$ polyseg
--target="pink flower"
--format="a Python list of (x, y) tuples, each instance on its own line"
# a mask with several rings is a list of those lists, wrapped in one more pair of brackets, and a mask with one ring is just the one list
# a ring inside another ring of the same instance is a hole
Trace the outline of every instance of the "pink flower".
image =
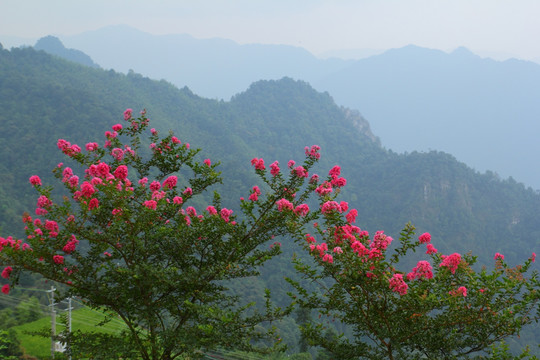
[(340, 204), (340, 212), (346, 212), (348, 210), (349, 206), (347, 202), (343, 201), (341, 201)]
[(38, 175), (34, 175), (29, 178), (30, 183), (34, 186), (40, 185), (41, 187), (42, 183), (41, 180)]
[(13, 270), (11, 266), (8, 266), (2, 271), (1, 276), (6, 279), (11, 275), (12, 271)]
[(342, 254), (343, 252), (342, 248), (338, 246), (336, 247), (334, 247), (333, 252), (337, 254)]
[(408, 294), (407, 293), (408, 289), (408, 285), (404, 282), (402, 274), (394, 274), (392, 278), (389, 281), (389, 286), (391, 290), (400, 294), (400, 296)]
[(251, 161), (251, 163), (255, 168), (257, 170), (265, 170), (264, 160), (263, 159), (253, 158)]
[(431, 239), (431, 235), (430, 234), (426, 232), (419, 236), (419, 238), (418, 238), (420, 243), (430, 243)]
[(234, 211), (224, 208), (220, 210), (220, 215), (225, 222), (229, 222), (230, 221), (230, 217)]
[(427, 249), (426, 254), (432, 254), (437, 253), (438, 250), (430, 243), (427, 244)]
[(356, 209), (352, 209), (346, 216), (346, 218), (349, 223), (353, 223), (355, 222), (358, 215), (358, 213)]
[(144, 202), (143, 205), (149, 209), (155, 210), (157, 207), (157, 202), (154, 200), (148, 200)]
[(71, 238), (66, 244), (63, 248), (63, 251), (68, 254), (69, 254), (76, 250), (76, 245), (80, 242), (76, 239), (75, 235), (72, 235)]
[(315, 191), (320, 195), (318, 196), (323, 196), (328, 194), (332, 192), (332, 184), (326, 181), (317, 187)]
[(151, 128), (151, 134), (153, 135), (157, 135), (157, 132), (155, 128)]
[(496, 253), (494, 257), (494, 260), (501, 259), (499, 260), (504, 260), (504, 255), (500, 254), (501, 253)]
[(112, 255), (108, 252), (107, 252), (102, 253), (106, 256), (111, 257)]
[(339, 205), (336, 201), (326, 201), (321, 207), (321, 211), (323, 214), (327, 214), (332, 212), (335, 211), (340, 211), (341, 209)]
[(280, 170), (278, 161), (276, 161), (271, 164), (270, 165), (271, 170), (270, 172), (272, 176), (275, 176), (279, 174)]
[(87, 143), (85, 147), (87, 151), (91, 152), (96, 150), (97, 148), (98, 150), (98, 144), (95, 142), (91, 142), (93, 143)]
[(214, 206), (209, 205), (206, 209), (206, 210), (209, 214), (210, 215), (216, 215), (217, 213), (217, 211)]
[[(96, 168), (97, 175), (103, 178), (105, 178), (109, 175), (110, 171), (110, 169), (109, 165), (103, 162), (100, 162), (97, 166), (97, 170)], [(125, 165), (122, 165), (118, 167), (120, 168), (121, 167), (125, 167)], [(126, 172), (127, 175), (127, 166), (125, 170)]]
[(298, 166), (293, 170), (295, 173), (297, 177), (303, 177), (307, 178), (308, 176), (308, 171), (302, 166)]
[(197, 215), (196, 209), (194, 207), (190, 206), (186, 208), (186, 212), (188, 215), (188, 216), (192, 217), (196, 217)]
[[(177, 176), (171, 175), (173, 176), (170, 176), (166, 179), (163, 182), (163, 188), (166, 189), (170, 189), (174, 188), (177, 184), (178, 179)], [(150, 187), (152, 190), (152, 185)], [(158, 183), (159, 185), (159, 182)]]
[(95, 209), (99, 207), (99, 200), (96, 198), (92, 198), (89, 203), (88, 205), (88, 209), (91, 210)]
[(148, 178), (146, 177), (143, 178), (138, 181), (138, 182), (140, 185), (144, 187), (148, 182)]
[(193, 193), (192, 189), (189, 187), (187, 187), (183, 192), (184, 195), (192, 195)]
[(9, 295), (10, 288), (9, 284), (4, 284), (6, 285), (3, 285), (1, 290), (2, 292), (3, 293), (7, 295), (8, 293)]
[(51, 206), (53, 202), (44, 195), (42, 195), (38, 198), (37, 202), (37, 206), (41, 208), (47, 208)]
[(425, 279), (429, 279), (433, 278), (432, 268), (430, 263), (427, 261), (419, 261), (416, 266), (417, 267), (414, 267), (411, 273), (407, 274), (407, 279), (410, 280), (425, 278)]
[(452, 274), (454, 274), (458, 267), (461, 261), (461, 256), (459, 253), (455, 253), (448, 256), (443, 256), (443, 260), (439, 266), (442, 267), (446, 267), (450, 270)]
[(253, 186), (252, 191), (252, 192), (249, 197), (249, 200), (253, 201), (257, 201), (258, 199), (258, 197), (261, 193), (260, 188), (257, 186)]
[(202, 162), (205, 162), (203, 163), (209, 167), (211, 166), (211, 161), (210, 159), (206, 159)]
[(311, 158), (319, 160), (318, 159), (320, 158), (320, 154), (317, 152), (320, 150), (320, 146), (316, 145), (312, 145), (311, 148), (305, 147), (305, 155)]
[(174, 135), (171, 139), (174, 144), (181, 144), (181, 141), (175, 136)]
[(537, 255), (533, 252), (530, 258), (531, 261), (534, 262), (535, 262), (536, 256)]
[(384, 234), (383, 231), (377, 231), (370, 245), (371, 249), (376, 249), (385, 250), (390, 244), (393, 240), (393, 238)]
[(282, 198), (276, 202), (277, 208), (278, 206), (278, 211), (283, 212), (281, 211), (288, 210), (293, 210), (294, 207), (292, 203), (288, 200), (284, 198)]
[(116, 208), (112, 210), (112, 215), (115, 216), (121, 216), (123, 212), (122, 209), (118, 208)]
[(69, 186), (72, 188), (74, 188), (78, 186), (79, 182), (79, 177), (75, 175), (71, 177), (70, 177), (68, 181)]
[(306, 216), (309, 212), (309, 206), (306, 204), (300, 204), (294, 209), (294, 213), (298, 216)]
[(57, 232), (59, 231), (59, 227), (57, 222), (52, 220), (46, 220), (45, 223), (45, 228), (50, 231)]
[(96, 190), (93, 185), (89, 182), (85, 181), (81, 186), (81, 192), (83, 196), (88, 198), (92, 196), (96, 191)]
[(115, 131), (119, 131), (124, 127), (120, 124), (116, 124), (112, 126), (112, 129)]
[(129, 120), (130, 120), (132, 116), (132, 112), (133, 110), (129, 108), (124, 111), (124, 120), (128, 121)]
[(53, 258), (54, 263), (59, 264), (63, 264), (64, 262), (64, 257), (61, 255), (54, 255)]
[(113, 174), (114, 174), (115, 178), (119, 179), (120, 180), (124, 180), (127, 178), (128, 174), (128, 169), (126, 165), (121, 165), (117, 167)]
[(124, 152), (122, 149), (118, 148), (114, 148), (111, 152), (112, 157), (116, 159), (114, 160), (120, 161), (122, 160), (124, 156)]
[(351, 248), (354, 250), (352, 251), (358, 254), (358, 256), (364, 256), (368, 254), (369, 254), (369, 250), (360, 242), (359, 241), (355, 241), (351, 244)]
[(323, 262), (333, 263), (333, 256), (330, 254), (324, 254), (324, 255), (322, 259)]
[(458, 290), (453, 290), (449, 291), (449, 294), (453, 296), (463, 295), (461, 296), (465, 297), (467, 296), (467, 288), (463, 286), (462, 286), (457, 289)]
[(346, 180), (345, 178), (344, 178), (337, 177), (333, 178), (331, 182), (332, 186), (337, 187), (343, 187), (345, 186), (347, 181)]
[(341, 174), (341, 170), (340, 166), (336, 165), (329, 171), (329, 175), (333, 178), (339, 176)]
[(184, 202), (183, 201), (182, 197), (176, 196), (173, 199), (173, 203), (179, 205), (180, 205)]
[(289, 167), (287, 168), (291, 168), (295, 165), (295, 161), (293, 160), (289, 160), (287, 166)]

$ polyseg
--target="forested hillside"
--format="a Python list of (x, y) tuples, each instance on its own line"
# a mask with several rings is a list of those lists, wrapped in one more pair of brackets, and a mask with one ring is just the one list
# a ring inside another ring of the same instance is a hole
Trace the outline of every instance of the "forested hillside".
[[(478, 173), (443, 152), (397, 154), (383, 148), (369, 129), (369, 124), (357, 112), (338, 107), (329, 94), (317, 92), (307, 83), (286, 78), (278, 81), (259, 81), (227, 102), (206, 99), (196, 96), (188, 88), (178, 89), (164, 81), (153, 81), (132, 72), (126, 75), (71, 63), (30, 48), (0, 51), (0, 236), (22, 235), (21, 214), (34, 208), (36, 199), (28, 180), (30, 175), (41, 174), (45, 184), (55, 184), (50, 171), (61, 158), (56, 142), (60, 137), (82, 146), (91, 141), (104, 141), (103, 131), (120, 122), (124, 108), (147, 109), (153, 127), (161, 131), (173, 130), (181, 139), (195, 147), (202, 147), (204, 156), (220, 162), (225, 184), (221, 190), (224, 204), (247, 194), (256, 181), (250, 163), (252, 157), (262, 157), (269, 163), (278, 159), (282, 165), (292, 158), (299, 161), (303, 158), (305, 146), (316, 144), (322, 147), (321, 170), (338, 163), (347, 182), (341, 198), (359, 210), (358, 225), (371, 232), (382, 229), (397, 239), (399, 230), (410, 220), (421, 232), (430, 231), (440, 251), (474, 252), (482, 263), (492, 264), (494, 252), (505, 253), (510, 264), (522, 261), (540, 249), (540, 195), (511, 180), (502, 181), (493, 173)], [(284, 270), (270, 265), (269, 284), (280, 279)], [(249, 288), (264, 286), (256, 282), (245, 285)], [(286, 252), (282, 259), (291, 258)]]

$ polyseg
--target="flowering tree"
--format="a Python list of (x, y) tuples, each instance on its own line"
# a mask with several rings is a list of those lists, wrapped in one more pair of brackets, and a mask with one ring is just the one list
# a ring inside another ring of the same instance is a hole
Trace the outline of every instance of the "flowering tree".
[[(310, 220), (309, 208), (304, 202), (314, 185), (304, 186), (310, 168), (319, 157), (317, 146), (307, 149), (305, 164), (289, 169), (289, 175), (283, 175), (277, 162), (273, 163), (269, 175), (262, 159), (252, 159), (252, 165), (266, 184), (267, 194), (254, 185), (247, 200), (240, 200), (241, 215), (237, 218), (231, 209), (222, 206), (217, 192), (205, 210), (194, 206), (205, 201), (200, 195), (209, 187), (222, 181), (210, 159), (198, 160), (198, 152), (171, 134), (161, 139), (154, 129), (148, 131), (149, 121), (144, 112), (136, 119), (129, 108), (124, 114), (125, 125), (118, 124), (106, 132), (104, 146), (92, 141), (86, 145), (86, 151), (62, 139), (57, 141), (58, 148), (85, 172), (80, 176), (71, 168), (61, 163), (53, 171), (65, 188), (63, 197), (44, 184), (36, 174), (29, 179), (39, 195), (34, 216), (23, 215), (27, 239), (0, 238), (0, 262), (8, 265), (2, 270), (2, 277), (10, 281), (2, 286), (2, 292), (8, 293), (22, 271), (37, 273), (66, 287), (64, 296), (77, 295), (93, 307), (107, 310), (111, 316), (122, 318), (128, 329), (118, 336), (99, 334), (69, 334), (67, 338), (80, 357), (114, 358), (173, 359), (181, 356), (200, 357), (200, 351), (217, 347), (253, 348), (254, 341), (273, 335), (257, 327), (259, 323), (280, 317), (286, 311), (274, 308), (267, 302), (265, 311), (258, 311), (229, 292), (227, 280), (256, 275), (259, 266), (280, 252), (279, 244), (268, 246), (267, 241), (289, 232), (288, 223), (302, 224)], [(141, 136), (149, 134), (150, 149), (145, 148)]]
[[(336, 202), (336, 186), (345, 182), (339, 177), (341, 169), (336, 166), (330, 171), (329, 176), (316, 190), (320, 197), (319, 223), (315, 224), (311, 235), (305, 227), (298, 227), (296, 234), (315, 262), (311, 264), (295, 259), (296, 269), (303, 275), (304, 281), (289, 281), (297, 291), (291, 295), (301, 307), (318, 311), (323, 320), (305, 325), (301, 330), (312, 345), (326, 348), (338, 359), (454, 359), (487, 349), (494, 343), (519, 332), (524, 325), (538, 320), (539, 288), (537, 272), (529, 270), (536, 257), (535, 253), (522, 265), (510, 267), (499, 252), (494, 255), (494, 270), (489, 271), (484, 267), (475, 271), (475, 256), (458, 254), (440, 254), (432, 243), (430, 233), (424, 233), (414, 240), (414, 227), (406, 226), (396, 247), (391, 237), (378, 230), (372, 237), (354, 224), (358, 213), (355, 209), (349, 210), (346, 202)], [(418, 249), (424, 250), (427, 260), (420, 260), (413, 268), (403, 268), (403, 261), (407, 254)], [(327, 324), (331, 322), (344, 325), (352, 336), (327, 336)]]

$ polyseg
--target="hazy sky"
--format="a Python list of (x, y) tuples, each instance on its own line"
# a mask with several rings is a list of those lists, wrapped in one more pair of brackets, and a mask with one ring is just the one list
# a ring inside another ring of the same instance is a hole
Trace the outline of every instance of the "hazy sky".
[(0, 40), (8, 46), (13, 37), (36, 39), (46, 35), (72, 35), (110, 25), (127, 24), (153, 34), (177, 34), (186, 33), (198, 38), (223, 37), (242, 43), (259, 43), (288, 44), (303, 47), (317, 55), (327, 51), (341, 49), (388, 49), (411, 44), (448, 51), (462, 45), (478, 53), (502, 53), (525, 59), (540, 59), (540, 0), (144, 0), (0, 0)]

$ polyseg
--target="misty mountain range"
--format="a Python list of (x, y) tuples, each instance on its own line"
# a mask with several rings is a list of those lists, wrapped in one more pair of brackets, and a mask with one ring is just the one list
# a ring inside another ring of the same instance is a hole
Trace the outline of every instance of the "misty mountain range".
[(369, 122), (374, 133), (386, 148), (399, 152), (440, 150), (449, 153), (479, 171), (492, 171), (504, 178), (511, 177), (536, 189), (540, 189), (540, 64), (517, 60), (497, 61), (480, 57), (461, 47), (451, 53), (412, 46), (389, 50), (381, 54), (358, 60), (319, 59), (302, 48), (280, 45), (240, 45), (230, 40), (220, 39), (196, 39), (188, 35), (153, 35), (125, 26), (114, 26), (61, 38), (66, 47), (77, 49), (87, 54), (101, 67), (122, 72), (134, 71), (155, 79), (164, 79), (179, 87), (186, 86), (196, 94), (209, 98), (226, 99), (248, 88), (251, 83), (263, 79), (278, 79), (286, 76), (307, 81), (318, 91), (328, 91), (337, 104), (358, 110)]

